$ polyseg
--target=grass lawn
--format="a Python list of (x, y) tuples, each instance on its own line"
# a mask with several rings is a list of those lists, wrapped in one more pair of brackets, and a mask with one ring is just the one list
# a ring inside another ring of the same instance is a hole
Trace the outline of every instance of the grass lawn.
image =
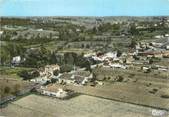
[(18, 76), (17, 73), (23, 70), (30, 70), (34, 68), (32, 68), (18, 67), (13, 67), (15, 68), (10, 67), (0, 66), (0, 71), (1, 75), (5, 75), (10, 77), (11, 78), (18, 79), (22, 78)]

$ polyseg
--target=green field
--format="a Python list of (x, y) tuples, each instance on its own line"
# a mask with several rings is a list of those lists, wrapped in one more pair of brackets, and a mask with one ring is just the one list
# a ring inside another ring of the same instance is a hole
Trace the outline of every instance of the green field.
[(10, 67), (0, 66), (0, 70), (1, 76), (5, 76), (3, 75), (10, 77), (8, 78), (20, 79), (22, 78), (18, 76), (17, 73), (21, 72), (19, 71), (28, 70), (32, 70), (33, 68), (17, 67), (12, 67), (14, 68)]

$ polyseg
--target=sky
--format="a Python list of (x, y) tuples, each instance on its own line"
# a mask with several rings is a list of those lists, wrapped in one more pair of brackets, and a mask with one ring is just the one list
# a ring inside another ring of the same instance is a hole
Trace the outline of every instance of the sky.
[(169, 16), (169, 0), (0, 0), (0, 16)]

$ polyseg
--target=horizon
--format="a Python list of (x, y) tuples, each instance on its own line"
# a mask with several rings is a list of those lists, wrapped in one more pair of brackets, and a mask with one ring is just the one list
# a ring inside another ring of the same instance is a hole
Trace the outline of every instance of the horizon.
[(116, 1), (108, 0), (80, 0), (82, 1), (76, 0), (67, 0), (69, 1), (63, 0), (13, 0), (0, 0), (0, 16), (9, 17), (33, 17), (37, 16), (42, 17), (113, 17), (111, 16), (120, 17), (124, 16), (129, 17), (144, 17), (151, 16), (149, 17), (162, 16), (169, 16), (169, 0), (120, 0)]

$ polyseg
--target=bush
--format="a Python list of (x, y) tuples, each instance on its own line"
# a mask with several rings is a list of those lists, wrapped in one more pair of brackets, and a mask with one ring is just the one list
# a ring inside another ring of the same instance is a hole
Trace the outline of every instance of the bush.
[(20, 72), (17, 74), (25, 80), (30, 78), (30, 76), (27, 70), (24, 70)]
[(54, 72), (53, 70), (53, 73), (56, 77), (59, 73), (59, 70), (55, 70)]
[(125, 79), (121, 76), (117, 76), (116, 80), (117, 82), (121, 82)]
[(21, 85), (19, 84), (15, 84), (13, 90), (14, 90), (13, 93), (15, 95), (18, 93), (21, 88)]
[(38, 71), (26, 70), (24, 70), (20, 72), (17, 74), (25, 80), (29, 80), (33, 78), (38, 77), (40, 75)]
[(67, 72), (69, 72), (73, 70), (73, 66), (72, 65), (64, 64), (66, 65), (62, 65), (60, 68), (60, 72), (62, 73)]
[(9, 94), (11, 90), (10, 87), (6, 86), (4, 89), (4, 93), (8, 94), (8, 92)]
[(51, 81), (53, 83), (57, 83), (55, 82), (59, 80), (57, 79), (52, 78)]
[(33, 71), (31, 74), (32, 78), (39, 77), (40, 75), (41, 74), (37, 71)]

